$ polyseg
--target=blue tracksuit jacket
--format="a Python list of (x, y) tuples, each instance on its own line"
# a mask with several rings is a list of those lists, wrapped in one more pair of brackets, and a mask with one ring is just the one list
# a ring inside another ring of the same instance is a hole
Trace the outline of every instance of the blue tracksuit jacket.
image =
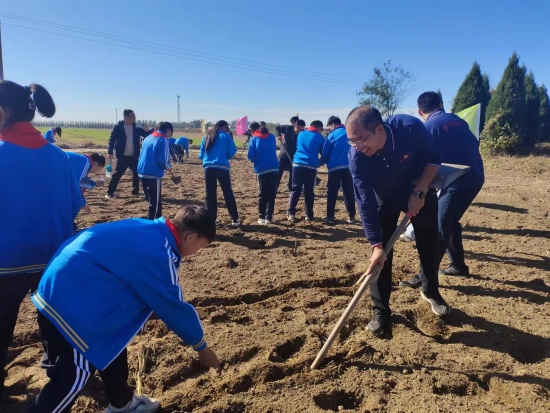
[(176, 139), (175, 144), (181, 147), (185, 150), (186, 155), (189, 156), (189, 142), (188, 138), (182, 137)]
[(249, 142), (248, 153), (248, 159), (254, 163), (254, 171), (259, 175), (272, 172), (279, 172), (279, 162), (277, 156), (276, 140), (273, 134), (261, 134), (258, 132), (253, 135)]
[(321, 165), (326, 164), (329, 173), (341, 169), (349, 169), (349, 164), (348, 155), (350, 147), (344, 125), (340, 125), (331, 132), (326, 139), (323, 147), (321, 159)]
[(178, 269), (181, 260), (173, 230), (163, 217), (153, 221), (142, 219), (130, 219), (98, 225), (85, 230), (69, 240), (59, 249), (45, 271), (38, 288), (31, 298), (37, 309), (55, 325), (64, 338), (92, 364), (100, 370), (108, 366), (128, 344), (141, 328), (153, 312), (188, 345), (198, 351), (206, 347), (201, 324), (195, 309), (183, 300), (183, 294), (178, 282)]
[(199, 159), (203, 160), (203, 168), (216, 168), (230, 170), (229, 160), (236, 154), (237, 150), (232, 137), (229, 133), (219, 131), (214, 144), (210, 151), (206, 152), (205, 148), (206, 136), (202, 139), (199, 155)]
[(65, 153), (57, 147), (49, 144), (43, 137), (30, 123), (20, 122), (6, 127), (0, 136), (0, 213), (0, 276), (30, 273), (42, 271), (57, 249), (73, 232), (73, 222), (82, 206), (82, 193), (72, 167)]
[(293, 166), (298, 167), (304, 167), (313, 169), (317, 169), (320, 165), (319, 155), (321, 154), (325, 141), (324, 137), (316, 131), (310, 130), (304, 130), (298, 134), (297, 143), (297, 148), (293, 160)]
[(54, 128), (52, 128), (44, 133), (43, 137), (50, 143), (55, 143), (54, 134)]
[(140, 178), (161, 179), (164, 175), (164, 171), (171, 169), (171, 165), (169, 159), (170, 154), (169, 149), (169, 141), (161, 131), (155, 131), (144, 140), (139, 158), (137, 171)]

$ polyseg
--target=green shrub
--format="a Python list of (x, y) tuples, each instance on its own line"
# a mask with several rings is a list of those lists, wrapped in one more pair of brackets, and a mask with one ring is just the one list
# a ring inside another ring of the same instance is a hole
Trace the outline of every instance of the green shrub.
[(511, 121), (513, 118), (510, 113), (498, 113), (486, 123), (485, 127), (480, 136), (480, 149), (493, 155), (503, 155), (501, 154), (512, 155), (517, 154), (521, 145), (521, 139), (516, 127), (512, 126), (513, 124)]

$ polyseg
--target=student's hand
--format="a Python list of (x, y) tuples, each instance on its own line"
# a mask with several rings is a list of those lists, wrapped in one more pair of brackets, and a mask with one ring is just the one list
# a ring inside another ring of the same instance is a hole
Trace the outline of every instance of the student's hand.
[(408, 206), (408, 211), (412, 217), (416, 216), (424, 205), (425, 201), (424, 199), (419, 199), (416, 195), (412, 195), (409, 197)]
[(366, 272), (366, 274), (367, 274), (371, 273), (376, 265), (380, 265), (378, 266), (382, 269), (387, 258), (383, 248), (383, 244), (380, 244), (374, 247), (373, 246), (372, 254), (370, 258), (371, 263), (369, 267)]
[(218, 373), (221, 373), (220, 363), (214, 351), (208, 347), (206, 347), (198, 352), (199, 356), (199, 361), (203, 366), (216, 369)]
[(89, 206), (87, 205), (83, 207), (83, 209), (86, 213), (91, 214), (92, 214), (92, 212)]

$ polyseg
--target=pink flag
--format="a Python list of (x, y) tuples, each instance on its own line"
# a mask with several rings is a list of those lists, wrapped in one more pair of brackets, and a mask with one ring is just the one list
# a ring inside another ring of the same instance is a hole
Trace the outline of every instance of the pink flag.
[(248, 121), (247, 116), (243, 116), (236, 121), (236, 134), (239, 135), (244, 135), (248, 128)]

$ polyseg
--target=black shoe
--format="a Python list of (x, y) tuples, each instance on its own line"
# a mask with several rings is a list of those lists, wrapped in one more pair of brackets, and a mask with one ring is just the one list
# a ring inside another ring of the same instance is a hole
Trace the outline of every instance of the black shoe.
[(443, 316), (449, 314), (451, 310), (449, 306), (442, 297), (439, 293), (432, 295), (428, 295), (421, 291), (421, 298), (427, 301), (431, 304), (431, 308), (433, 313), (439, 316)]
[(413, 288), (417, 288), (421, 286), (422, 284), (422, 282), (419, 276), (420, 275), (414, 275), (413, 277), (408, 280), (402, 281), (399, 282), (399, 286), (401, 286)]
[(375, 308), (373, 312), (373, 317), (371, 321), (367, 325), (368, 330), (377, 335), (383, 335), (386, 329), (389, 325), (390, 320), (390, 316), (379, 309)]
[(464, 268), (459, 268), (451, 265), (447, 268), (439, 270), (439, 274), (447, 276), (466, 277), (470, 276), (469, 275), (469, 269), (466, 265)]
[(139, 191), (132, 191), (132, 195), (135, 196), (139, 196)]
[(335, 223), (335, 222), (333, 218), (332, 219), (330, 218), (326, 217), (323, 219), (323, 223), (325, 223), (327, 225), (334, 225)]

